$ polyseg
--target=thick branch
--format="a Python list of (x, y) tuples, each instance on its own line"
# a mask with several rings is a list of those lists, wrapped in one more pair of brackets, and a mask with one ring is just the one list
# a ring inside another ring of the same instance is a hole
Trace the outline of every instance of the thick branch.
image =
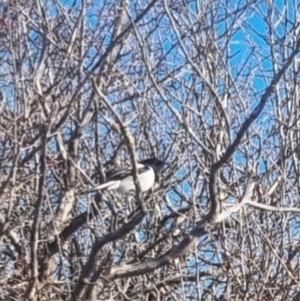
[(74, 291), (72, 298), (73, 301), (78, 300), (78, 296), (82, 295), (84, 289), (89, 276), (91, 272), (96, 265), (99, 258), (100, 250), (108, 243), (114, 241), (123, 237), (132, 230), (141, 222), (145, 215), (145, 213), (140, 211), (127, 223), (122, 226), (121, 228), (98, 239), (97, 240), (94, 245), (87, 262), (83, 269), (78, 282), (77, 286)]
[(30, 262), (32, 280), (30, 282), (27, 289), (26, 297), (31, 300), (35, 300), (34, 288), (36, 284), (38, 277), (38, 252), (39, 234), (39, 230), (41, 219), (41, 210), (44, 197), (44, 187), (46, 172), (46, 165), (47, 143), (47, 137), (48, 129), (46, 125), (41, 127), (41, 139), (42, 151), (40, 163), (40, 176), (38, 184), (38, 196), (37, 201), (35, 205), (35, 211), (31, 234), (31, 264)]
[(119, 115), (117, 114), (112, 106), (100, 89), (97, 86), (96, 82), (93, 79), (93, 85), (96, 92), (99, 97), (101, 97), (102, 101), (104, 102), (106, 106), (115, 118), (117, 123), (120, 128), (120, 130), (125, 139), (129, 152), (131, 160), (132, 167), (133, 173), (133, 177), (136, 190), (136, 197), (139, 207), (141, 211), (145, 211), (145, 207), (142, 200), (142, 194), (139, 181), (138, 178), (138, 174), (136, 156), (134, 137), (133, 137), (128, 128), (124, 123)]
[(216, 180), (217, 172), (227, 161), (232, 155), (240, 143), (244, 135), (251, 125), (258, 117), (262, 111), (268, 99), (274, 91), (275, 88), (278, 83), (283, 75), (292, 63), (299, 51), (300, 45), (300, 41), (298, 41), (295, 49), (287, 60), (287, 61), (278, 73), (274, 77), (271, 82), (271, 83), (267, 88), (264, 94), (263, 94), (259, 103), (242, 125), (234, 141), (227, 149), (219, 161), (218, 161), (212, 165), (209, 178), (209, 189), (211, 204), (210, 215), (214, 215), (217, 207), (216, 194)]

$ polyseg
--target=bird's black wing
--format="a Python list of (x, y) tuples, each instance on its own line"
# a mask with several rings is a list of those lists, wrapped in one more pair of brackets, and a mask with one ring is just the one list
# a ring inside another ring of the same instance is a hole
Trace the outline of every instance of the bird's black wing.
[[(108, 171), (107, 176), (107, 181), (117, 181), (122, 180), (127, 177), (130, 176), (132, 176), (133, 172), (131, 167), (118, 171)], [(149, 170), (150, 167), (148, 166), (138, 167), (138, 174), (140, 174), (148, 170)]]

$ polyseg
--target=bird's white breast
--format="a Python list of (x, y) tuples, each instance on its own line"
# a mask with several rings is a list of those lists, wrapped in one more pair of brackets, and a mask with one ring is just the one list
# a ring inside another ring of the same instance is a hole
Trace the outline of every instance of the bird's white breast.
[[(138, 176), (140, 183), (141, 191), (144, 192), (150, 189), (153, 185), (155, 181), (155, 174), (153, 169), (151, 168), (150, 168), (145, 172), (138, 175)], [(122, 180), (118, 189), (119, 192), (123, 194), (125, 194), (129, 192), (130, 191), (135, 190), (135, 186), (133, 181), (133, 177), (131, 176), (126, 179)]]

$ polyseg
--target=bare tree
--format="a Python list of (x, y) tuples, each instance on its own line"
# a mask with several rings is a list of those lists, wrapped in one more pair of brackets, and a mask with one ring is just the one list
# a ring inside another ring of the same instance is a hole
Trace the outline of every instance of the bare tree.
[[(300, 283), (299, 266), (299, 153), (300, 149), (299, 52), (300, 51), (298, 2), (209, 0), (193, 1), (170, 0), (134, 1), (86, 1), (3, 1), (0, 5), (0, 174), (0, 300), (232, 300), (298, 300)], [(142, 194), (137, 181), (136, 195), (127, 197), (107, 192), (86, 195), (81, 192), (105, 181), (108, 171), (131, 164), (137, 180), (136, 161), (154, 156), (167, 159), (169, 165), (151, 192)]]

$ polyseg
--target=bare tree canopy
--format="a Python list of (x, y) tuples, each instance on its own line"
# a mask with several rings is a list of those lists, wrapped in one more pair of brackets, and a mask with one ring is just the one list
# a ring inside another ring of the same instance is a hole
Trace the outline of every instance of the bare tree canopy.
[[(300, 194), (300, 105), (299, 82), (300, 18), (298, 1), (214, 0), (157, 0), (139, 1), (117, 0), (100, 1), (96, 0), (3, 0), (0, 4), (0, 294), (0, 300), (59, 301), (118, 300), (192, 300), (215, 301), (252, 300), (300, 300), (300, 235), (299, 230)], [(110, 171), (128, 166), (132, 165), (136, 188), (135, 194), (126, 196), (108, 191), (86, 194), (81, 193), (104, 182)], [(152, 189), (142, 194), (137, 173), (137, 162), (154, 156), (166, 160), (168, 165)]]

